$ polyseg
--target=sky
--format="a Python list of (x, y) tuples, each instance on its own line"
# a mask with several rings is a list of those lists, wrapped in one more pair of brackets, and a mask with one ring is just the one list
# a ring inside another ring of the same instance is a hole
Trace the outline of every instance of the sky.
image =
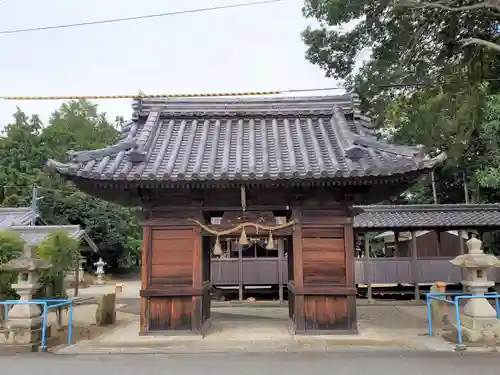
[[(323, 71), (305, 60), (305, 47), (299, 34), (311, 21), (304, 19), (301, 12), (303, 0), (287, 0), (282, 2), (246, 7), (84, 27), (0, 35), (0, 96), (99, 95), (137, 94), (141, 89), (145, 94), (262, 91), (312, 88), (338, 87), (340, 83), (325, 76)], [(5, 0), (0, 0), (0, 31), (143, 15), (250, 2), (255, 0)], [(61, 102), (55, 101), (0, 101), (0, 126), (5, 126), (10, 121), (17, 105), (28, 114), (39, 114), (45, 122)], [(132, 113), (130, 100), (104, 100), (95, 102), (113, 121), (117, 115), (129, 119)], [(329, 92), (306, 93), (321, 95)]]

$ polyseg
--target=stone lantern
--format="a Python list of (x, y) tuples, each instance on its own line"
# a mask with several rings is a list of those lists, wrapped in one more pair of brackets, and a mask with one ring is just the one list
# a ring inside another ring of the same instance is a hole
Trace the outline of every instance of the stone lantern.
[[(472, 238), (466, 242), (470, 252), (466, 254), (458, 256), (449, 262), (466, 270), (466, 279), (461, 282), (467, 288), (473, 296), (480, 297), (485, 295), (490, 287), (495, 286), (494, 282), (488, 280), (488, 271), (494, 267), (500, 267), (500, 259), (490, 254), (485, 254), (481, 248), (483, 243), (478, 239)], [(485, 338), (493, 336), (500, 337), (500, 321), (495, 310), (488, 299), (484, 298), (473, 298), (467, 300), (461, 320), (462, 338), (464, 342), (483, 342)]]
[(85, 257), (80, 256), (79, 258), (78, 265), (78, 280), (80, 284), (83, 284), (85, 282), (84, 273), (84, 265), (86, 264), (86, 260)]
[(96, 272), (97, 278), (94, 284), (101, 285), (105, 284), (104, 277), (105, 274), (104, 267), (107, 263), (103, 261), (102, 257), (100, 257), (98, 261), (93, 264), (97, 267)]
[[(38, 258), (36, 254), (36, 249), (34, 246), (26, 245), (22, 256), (0, 266), (3, 271), (14, 272), (18, 273), (18, 279), (17, 283), (10, 286), (20, 295), (20, 301), (31, 301), (34, 294), (40, 286), (38, 282), (40, 272), (51, 267), (50, 262)], [(8, 340), (8, 344), (35, 344), (41, 342), (42, 328), (42, 316), (40, 307), (35, 304), (14, 304), (9, 311), (6, 326), (9, 333)]]

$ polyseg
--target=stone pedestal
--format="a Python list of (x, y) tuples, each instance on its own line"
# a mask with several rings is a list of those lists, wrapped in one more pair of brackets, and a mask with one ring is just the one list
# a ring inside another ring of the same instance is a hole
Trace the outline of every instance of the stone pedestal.
[(494, 335), (495, 337), (495, 343), (500, 343), (500, 328), (497, 318), (477, 318), (464, 315), (461, 318), (462, 342), (483, 343), (486, 337)]
[[(8, 319), (6, 323), (6, 326), (9, 332), (8, 343), (11, 344), (22, 344), (37, 343), (41, 342), (42, 332), (42, 313), (40, 307), (35, 304), (14, 304), (11, 308), (8, 314)], [(13, 284), (11, 288), (15, 289), (20, 296), (20, 301), (31, 301), (32, 294), (36, 291), (39, 286), (36, 284), (25, 283), (27, 284)]]
[(493, 255), (485, 254), (481, 248), (482, 242), (474, 237), (466, 242), (469, 249), (469, 253), (457, 257), (450, 262), (465, 269), (467, 273), (467, 279), (461, 282), (475, 298), (468, 299), (460, 318), (461, 322), (462, 341), (465, 343), (486, 343), (489, 345), (495, 345), (500, 343), (500, 321), (497, 316), (497, 313), (491, 304), (489, 299), (484, 298), (489, 288), (495, 286), (494, 282), (487, 279), (488, 269), (500, 266), (500, 260)]
[[(40, 344), (42, 340), (42, 326), (43, 322), (42, 313), (39, 305), (27, 303), (21, 304), (12, 304), (7, 316), (7, 322), (5, 322), (6, 332), (6, 343), (12, 345), (30, 346)], [(21, 302), (28, 302), (32, 301), (32, 296), (40, 286), (37, 282), (38, 280), (38, 271), (46, 269), (50, 267), (49, 263), (36, 257), (36, 249), (31, 246), (27, 246), (22, 257), (13, 260), (1, 266), (3, 270), (19, 273), (18, 282), (10, 286), (19, 294)]]
[[(489, 300), (484, 298), (469, 299), (464, 309), (464, 313), (461, 317), (462, 338), (464, 342), (483, 342), (486, 336), (495, 336), (497, 342), (499, 342), (500, 334), (500, 320), (498, 320), (496, 311), (491, 305)], [(487, 292), (489, 287), (494, 286), (494, 282), (484, 281), (463, 281), (473, 296), (482, 296)]]

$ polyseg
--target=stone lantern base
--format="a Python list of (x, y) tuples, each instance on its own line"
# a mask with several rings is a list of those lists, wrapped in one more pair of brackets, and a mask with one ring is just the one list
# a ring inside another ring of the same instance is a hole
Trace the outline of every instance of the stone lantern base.
[(483, 343), (488, 342), (489, 345), (496, 344), (500, 344), (500, 321), (496, 318), (484, 318), (470, 317), (464, 314), (461, 318), (461, 325), (462, 341), (465, 343)]
[(40, 326), (38, 327), (33, 327), (29, 328), (23, 327), (12, 327), (8, 329), (8, 335), (6, 343), (10, 345), (24, 345), (39, 346), (42, 341), (42, 327)]
[[(486, 346), (496, 347), (500, 340), (500, 321), (497, 317), (497, 313), (485, 296), (489, 288), (496, 284), (492, 281), (488, 281), (488, 270), (494, 267), (500, 267), (500, 259), (490, 254), (485, 254), (482, 248), (482, 242), (476, 238), (472, 238), (467, 241), (467, 245), (469, 250), (467, 254), (460, 255), (449, 262), (455, 265), (464, 268), (467, 274), (466, 279), (461, 282), (468, 290), (471, 294), (473, 298), (468, 298), (467, 302), (460, 317), (461, 328), (461, 336), (463, 343), (480, 343)], [(457, 326), (455, 325), (453, 331), (455, 338), (457, 331)]]
[[(500, 345), (500, 320), (495, 317), (473, 317), (466, 314), (461, 314), (461, 328), (462, 342), (465, 344), (473, 344), (491, 346), (496, 346)], [(445, 337), (453, 342), (457, 342), (458, 329), (456, 323), (452, 327), (452, 332)]]
[[(35, 351), (42, 345), (42, 321), (29, 327), (22, 323), (20, 324), (15, 324), (19, 322), (11, 321), (7, 328), (6, 326), (0, 330), (0, 344), (6, 344), (11, 351), (18, 352), (28, 352)], [(46, 346), (51, 337), (51, 327), (49, 324), (46, 328)]]
[[(42, 318), (39, 306), (32, 304), (16, 304), (10, 309), (8, 316), (8, 320), (5, 325), (6, 329), (4, 333), (5, 341), (7, 344), (14, 345), (40, 345), (42, 340)], [(46, 337), (50, 337), (50, 328), (49, 326), (46, 332)]]
[[(40, 307), (34, 303), (29, 303), (33, 301), (33, 295), (40, 286), (37, 282), (39, 276), (39, 272), (50, 268), (50, 263), (45, 260), (37, 258), (36, 251), (36, 247), (32, 245), (26, 245), (22, 256), (7, 263), (1, 266), (2, 271), (14, 272), (18, 273), (18, 282), (10, 286), (15, 290), (20, 297), (19, 303), (13, 304), (7, 315), (7, 320), (4, 324), (5, 328), (4, 327), (2, 341), (9, 346), (28, 347), (32, 348), (40, 345), (42, 340), (42, 331), (43, 319)], [(45, 337), (49, 337), (49, 331)]]

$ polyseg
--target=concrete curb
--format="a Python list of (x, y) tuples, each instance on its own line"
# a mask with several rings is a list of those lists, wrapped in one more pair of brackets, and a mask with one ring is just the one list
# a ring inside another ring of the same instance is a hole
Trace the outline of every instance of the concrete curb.
[(321, 350), (317, 349), (291, 348), (275, 348), (272, 350), (243, 348), (221, 349), (209, 349), (187, 350), (162, 348), (142, 347), (131, 348), (123, 347), (107, 347), (83, 348), (80, 350), (65, 350), (51, 351), (56, 355), (99, 355), (106, 354), (110, 355), (117, 354), (170, 354), (174, 355), (183, 354), (218, 354), (241, 353), (311, 353), (356, 352), (406, 352), (425, 351), (425, 350), (413, 348), (378, 348), (361, 346), (351, 347), (339, 347)]
[(372, 352), (454, 352), (453, 347), (432, 347), (416, 343), (373, 341), (351, 342), (342, 340), (335, 342), (319, 342), (309, 341), (297, 343), (281, 343), (266, 341), (246, 342), (235, 341), (218, 347), (216, 342), (204, 346), (201, 341), (187, 341), (183, 343), (144, 343), (140, 344), (122, 343), (117, 348), (116, 343), (110, 344), (93, 343), (88, 339), (69, 346), (63, 345), (54, 348), (51, 352), (57, 355), (86, 355), (109, 354), (198, 354), (209, 353), (213, 354), (236, 353), (282, 353), (286, 352), (301, 353), (355, 352), (357, 351)]
[[(212, 346), (218, 346), (217, 350), (231, 350), (235, 347), (250, 347), (256, 345), (260, 345), (265, 351), (272, 350), (275, 348), (280, 349), (286, 346), (293, 346), (303, 350), (310, 350), (309, 348), (322, 345), (328, 347), (324, 350), (331, 348), (348, 347), (383, 348), (415, 348), (419, 346), (400, 342), (391, 342), (363, 340), (355, 342), (344, 341), (326, 342), (303, 341), (299, 342), (291, 342), (288, 344), (282, 344), (275, 342), (264, 340), (258, 340), (253, 342), (245, 341), (235, 341), (227, 342), (223, 345), (218, 345), (214, 342)], [(138, 348), (147, 347), (153, 349), (168, 349), (171, 347), (178, 347), (179, 345), (206, 346), (208, 350), (212, 350), (204, 343), (202, 338), (187, 340), (174, 343), (162, 343), (156, 342), (137, 344), (139, 343), (126, 342), (120, 343), (120, 348)], [(95, 342), (93, 343), (86, 343), (86, 347), (101, 348), (117, 348), (116, 343)], [(202, 348), (192, 349), (195, 350), (206, 350)], [(72, 346), (80, 344), (80, 343), (70, 345)]]

